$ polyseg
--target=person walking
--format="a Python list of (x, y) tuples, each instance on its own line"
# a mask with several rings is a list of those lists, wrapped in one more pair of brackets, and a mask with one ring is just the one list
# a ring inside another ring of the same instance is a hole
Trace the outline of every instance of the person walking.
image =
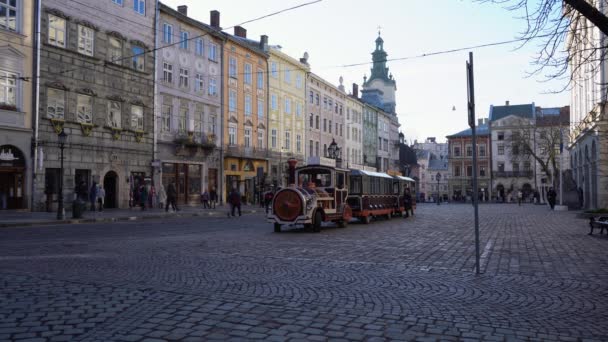
[(165, 191), (164, 186), (161, 184), (158, 191), (158, 207), (162, 209), (167, 201), (167, 195)]
[(103, 186), (99, 185), (98, 186), (98, 191), (97, 195), (98, 209), (99, 212), (103, 212), (103, 210), (105, 199), (105, 190)]
[(517, 196), (518, 202), (518, 206), (521, 206), (523, 198), (523, 194), (521, 190), (518, 190)]
[(172, 208), (174, 211), (179, 211), (179, 209), (176, 204), (177, 191), (176, 189), (175, 182), (173, 181), (168, 185), (167, 192), (167, 202), (165, 206), (165, 211), (167, 212), (169, 208), (170, 204)]
[(209, 203), (209, 193), (206, 189), (201, 195), (201, 200), (203, 205), (203, 209), (208, 209), (210, 208)]
[(547, 199), (551, 208), (551, 210), (554, 210), (555, 202), (556, 204), (556, 199), (557, 195), (553, 188), (551, 187), (547, 193)]
[(239, 191), (235, 188), (234, 187), (229, 195), (229, 200), (231, 211), (231, 216), (235, 217), (235, 208), (238, 209), (238, 213), (240, 217), (241, 215), (241, 196)]
[(215, 191), (215, 187), (212, 187), (210, 192), (209, 193), (210, 203), (210, 207), (213, 209), (217, 208), (216, 207), (216, 203), (218, 199), (216, 189)]
[(274, 196), (273, 192), (270, 190), (269, 190), (265, 193), (264, 198), (264, 200), (265, 210), (267, 214), (269, 211), (270, 205)]
[(580, 187), (578, 187), (577, 192), (578, 194), (579, 206), (581, 209), (584, 208), (584, 196), (583, 189)]
[(143, 183), (140, 188), (140, 202), (141, 210), (144, 211), (146, 210), (147, 203), (148, 201), (148, 197), (149, 193), (147, 188)]
[(89, 193), (90, 211), (94, 211), (96, 210), (97, 192), (98, 190), (96, 181), (95, 183), (94, 181), (90, 189)]
[(408, 218), (409, 216), (410, 211), (413, 217), (414, 215), (412, 207), (412, 199), (409, 188), (406, 188), (404, 194), (403, 198), (404, 204), (405, 213), (404, 218)]

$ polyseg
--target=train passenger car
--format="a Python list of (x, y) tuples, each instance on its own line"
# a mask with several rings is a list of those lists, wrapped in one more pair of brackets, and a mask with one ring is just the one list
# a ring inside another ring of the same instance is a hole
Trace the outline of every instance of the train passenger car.
[(345, 227), (352, 217), (352, 212), (347, 203), (348, 191), (348, 170), (322, 165), (309, 165), (295, 169), (293, 178), (298, 185), (293, 184), (278, 191), (273, 198), (271, 211), (267, 216), (268, 221), (274, 223), (274, 232), (280, 232), (283, 225), (289, 225), (302, 224), (316, 232), (320, 231), (322, 222), (335, 222), (338, 226)]
[(412, 209), (415, 210), (416, 206), (416, 191), (415, 180), (411, 178), (402, 176), (394, 176), (395, 180), (394, 185), (394, 193), (399, 195), (399, 204), (400, 210), (398, 211), (402, 214), (405, 210), (403, 198), (406, 189), (409, 189), (412, 200)]
[(395, 214), (403, 212), (401, 197), (399, 191), (399, 180), (385, 173), (376, 172), (361, 170), (351, 170), (350, 177), (349, 195), (347, 202), (351, 209), (354, 217), (358, 218), (366, 224), (370, 223), (372, 218), (383, 216), (389, 219)]

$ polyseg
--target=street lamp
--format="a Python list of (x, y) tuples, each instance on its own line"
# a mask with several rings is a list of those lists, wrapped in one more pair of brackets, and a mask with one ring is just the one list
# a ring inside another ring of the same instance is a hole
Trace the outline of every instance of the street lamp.
[(60, 167), (59, 188), (58, 201), (58, 205), (57, 220), (61, 220), (65, 219), (65, 215), (63, 199), (63, 181), (64, 171), (63, 167), (64, 153), (65, 144), (68, 136), (63, 129), (58, 135), (58, 139), (60, 151), (61, 151), (60, 156)]
[(337, 159), (337, 155), (339, 151), (339, 148), (336, 142), (335, 143), (335, 139), (332, 138), (332, 142), (329, 146), (328, 149), (328, 153), (329, 157), (333, 159)]
[(437, 184), (437, 205), (440, 205), (440, 197), (439, 199), (440, 193), (440, 187), (439, 183), (441, 179), (441, 174), (438, 172), (436, 176)]

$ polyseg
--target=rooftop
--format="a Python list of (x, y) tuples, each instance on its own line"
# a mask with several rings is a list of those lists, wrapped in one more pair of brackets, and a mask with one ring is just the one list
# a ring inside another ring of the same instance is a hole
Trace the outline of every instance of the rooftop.
[(495, 121), (511, 115), (519, 116), (520, 117), (533, 119), (535, 116), (535, 107), (534, 103), (529, 104), (513, 105), (509, 105), (507, 101), (507, 104), (503, 106), (490, 106), (489, 121)]

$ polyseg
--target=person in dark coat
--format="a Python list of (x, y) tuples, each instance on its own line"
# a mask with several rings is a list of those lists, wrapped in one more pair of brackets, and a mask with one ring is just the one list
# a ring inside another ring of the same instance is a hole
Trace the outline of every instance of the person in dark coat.
[(579, 186), (577, 191), (578, 193), (578, 197), (580, 209), (584, 207), (584, 196), (583, 189), (580, 187)]
[(239, 191), (235, 188), (233, 188), (229, 195), (229, 201), (231, 208), (231, 216), (235, 217), (235, 207), (236, 209), (237, 207), (239, 216), (241, 216), (241, 196)]
[(209, 193), (210, 203), (210, 207), (213, 209), (215, 209), (218, 198), (217, 192), (215, 189), (215, 187), (212, 187), (210, 192)]
[(547, 194), (547, 198), (550, 206), (553, 211), (556, 201), (556, 197), (557, 195), (553, 188), (551, 187), (548, 192)]
[(96, 210), (97, 192), (97, 183), (95, 182), (93, 182), (89, 192), (90, 210), (90, 211), (94, 211)]
[(176, 204), (177, 191), (174, 180), (168, 185), (167, 190), (167, 202), (165, 208), (167, 212), (170, 204), (174, 211), (179, 211), (179, 209)]
[(274, 196), (273, 192), (269, 190), (264, 195), (264, 201), (265, 209), (266, 213), (268, 213), (270, 205)]
[(412, 196), (411, 196), (409, 188), (406, 188), (405, 191), (403, 198), (404, 202), (405, 215), (404, 216), (405, 218), (409, 217), (409, 213), (411, 212), (411, 215), (414, 216), (413, 209)]
[(139, 191), (140, 195), (140, 203), (141, 209), (142, 211), (146, 210), (146, 209), (148, 198), (149, 193), (147, 187), (144, 185), (146, 184), (142, 184)]

